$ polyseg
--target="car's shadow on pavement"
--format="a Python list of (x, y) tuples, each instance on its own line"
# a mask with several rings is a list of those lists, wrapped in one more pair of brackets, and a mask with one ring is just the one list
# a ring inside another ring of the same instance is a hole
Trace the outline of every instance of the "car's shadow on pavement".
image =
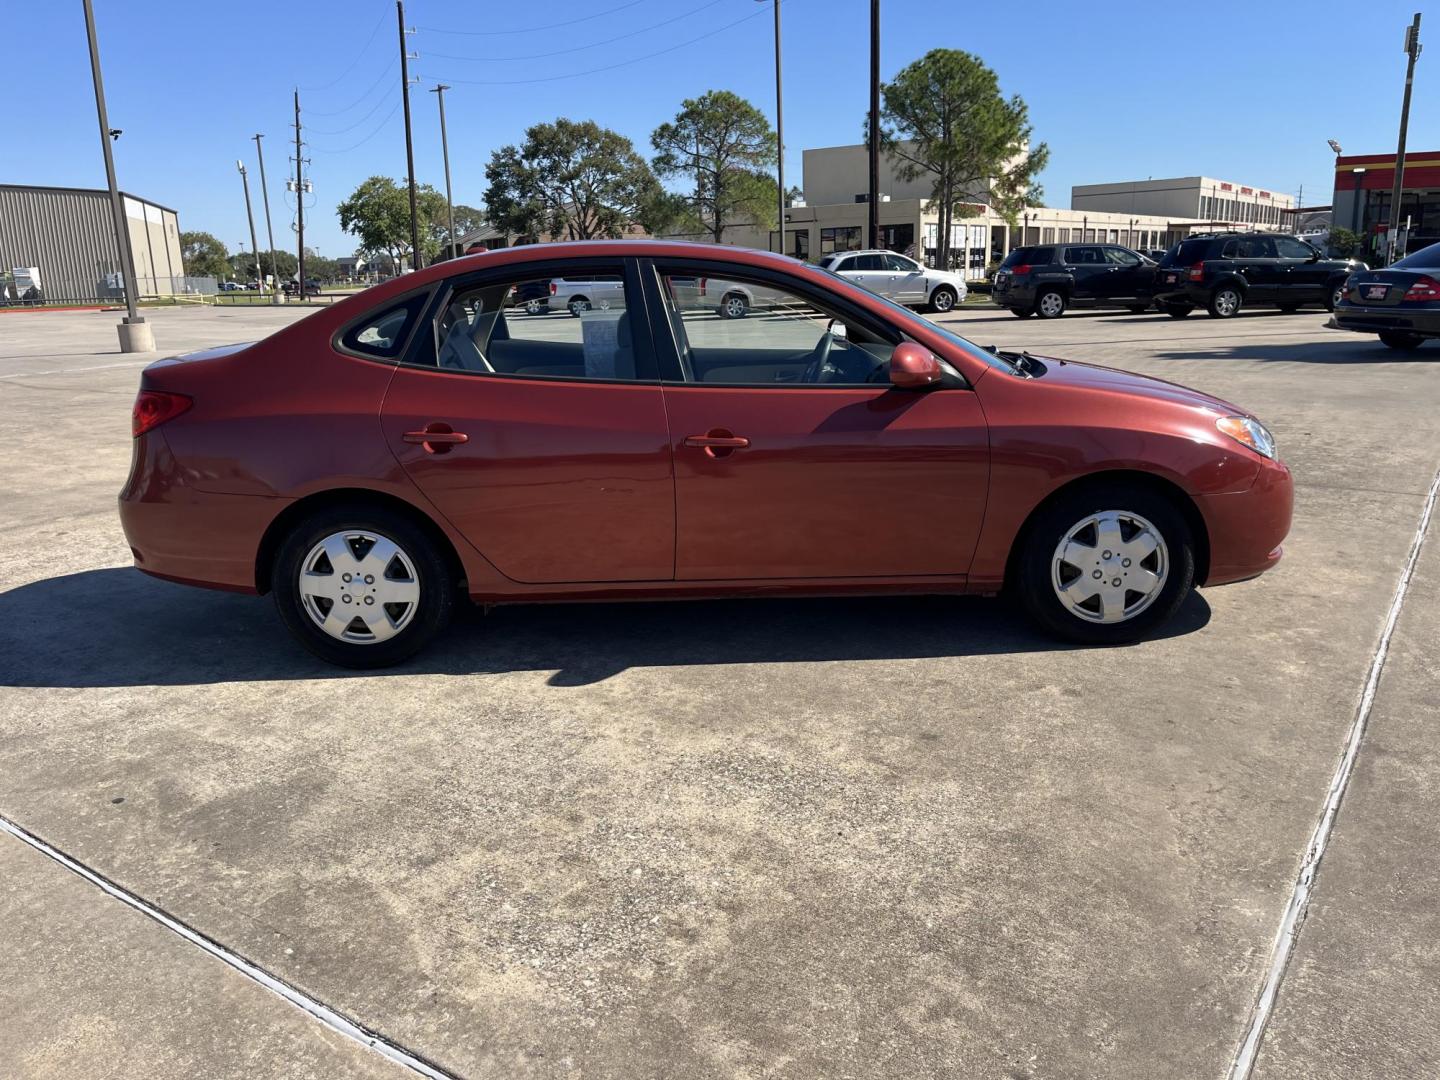
[[(41, 580), (0, 594), (0, 686), (89, 687), (176, 685), (409, 674), (493, 674), (515, 671), (551, 671), (551, 686), (594, 684), (633, 667), (886, 660), (1054, 651), (1071, 647), (1038, 633), (1010, 602), (978, 597), (896, 597), (560, 604), (502, 607), (485, 614), (464, 604), (446, 633), (412, 661), (378, 672), (353, 672), (312, 659), (284, 630), (270, 600), (188, 588), (151, 579), (129, 568), (110, 568)], [(1208, 623), (1211, 608), (1194, 592), (1160, 636), (1188, 635)]]
[(1319, 344), (1242, 344), (1155, 351), (1155, 358), (1163, 360), (1245, 360), (1267, 362), (1290, 362), (1320, 364), (1358, 364), (1440, 362), (1440, 346), (1428, 343), (1412, 350), (1397, 350), (1384, 345), (1377, 338), (1346, 334), (1343, 339)]

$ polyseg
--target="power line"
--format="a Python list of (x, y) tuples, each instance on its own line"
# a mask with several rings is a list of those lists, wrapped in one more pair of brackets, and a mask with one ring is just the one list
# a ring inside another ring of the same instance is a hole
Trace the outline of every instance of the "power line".
[(608, 39), (592, 42), (571, 48), (533, 54), (509, 56), (474, 56), (442, 53), (427, 50), (426, 56), (475, 62), (503, 62), (539, 59), (568, 54), (607, 45), (641, 35), (685, 19), (691, 18), (725, 0), (710, 0), (708, 2), (695, 9), (654, 24)]
[[(535, 26), (518, 29), (497, 31), (476, 31), (429, 27), (415, 27), (422, 31), (479, 37), (504, 36), (554, 30), (553, 23), (542, 26)], [(566, 21), (566, 27), (608, 16), (638, 5), (645, 0), (628, 0), (630, 1), (606, 11)]]
[(330, 155), (341, 155), (357, 149), (370, 141), (383, 131), (388, 123), (399, 110), (402, 102), (397, 100), (390, 110), (374, 130), (360, 140), (345, 148), (336, 150), (320, 146), (312, 147), (317, 151)]
[(581, 77), (610, 71), (674, 52), (680, 49), (717, 35), (760, 16), (769, 14), (768, 10), (762, 7), (752, 14), (693, 38), (663, 49), (611, 65), (553, 76), (522, 79), (490, 80), (475, 80), (431, 73), (431, 77), (444, 81), (469, 85), (490, 86), (519, 85), (549, 82)]
[(350, 111), (371, 95), (378, 88), (390, 78), (398, 61), (392, 58), (376, 80), (363, 92), (349, 104), (338, 110), (328, 111), (306, 110), (314, 115), (321, 116), (339, 116)]
[(388, 15), (383, 12), (365, 43), (355, 54), (355, 58), (349, 66), (340, 75), (330, 82), (317, 86), (303, 86), (299, 88), (309, 92), (317, 92), (326, 90), (342, 81), (360, 64), (365, 52), (374, 41), (376, 36)]
[(308, 126), (308, 130), (313, 133), (330, 136), (343, 135), (364, 123), (378, 111), (386, 103), (386, 97), (381, 94), (369, 111), (352, 124), (342, 129), (330, 131)]

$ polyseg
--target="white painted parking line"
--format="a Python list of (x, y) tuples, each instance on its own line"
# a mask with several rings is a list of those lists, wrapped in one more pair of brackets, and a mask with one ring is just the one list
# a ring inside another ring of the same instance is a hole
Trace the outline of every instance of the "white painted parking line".
[(1344, 750), (1331, 781), (1318, 822), (1298, 874), (1272, 950), (1261, 992), (1252, 1010), (1247, 1031), (1229, 1073), (1229, 1080), (1248, 1080), (1312, 896), (1316, 877), (1333, 829), (1337, 814), (1352, 775), (1381, 677), (1389, 647), (1431, 521), (1440, 485), (1440, 472), (1436, 474), (1425, 499), (1417, 528), (1380, 636)]
[(110, 896), (165, 927), (259, 985), (284, 999), (332, 1030), (431, 1080), (460, 1080), (456, 1076), (323, 1003), (177, 919), (63, 852), (4, 816), (0, 814), (0, 830), (9, 834), (97, 887)]
[(119, 362), (110, 364), (20, 372), (0, 375), (0, 380), (4, 380), (43, 376), (71, 374), (132, 367), (142, 367), (154, 362), (152, 358), (140, 361)]

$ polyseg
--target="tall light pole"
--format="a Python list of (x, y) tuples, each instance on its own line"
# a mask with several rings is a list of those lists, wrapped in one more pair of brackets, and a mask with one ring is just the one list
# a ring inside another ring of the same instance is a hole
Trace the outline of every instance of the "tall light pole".
[(297, 215), (297, 282), (296, 297), (302, 302), (306, 301), (304, 243), (304, 190), (300, 108), (297, 88), (294, 94), (295, 160), (296, 171), (295, 188)]
[(1406, 30), (1404, 50), (1408, 57), (1406, 78), (1398, 137), (1397, 154), (1387, 235), (1388, 263), (1392, 263), (1396, 260), (1403, 181), (1404, 165), (1409, 113), (1415, 64), (1422, 47), (1419, 40), (1421, 13), (1415, 12), (1411, 25)]
[(265, 287), (263, 271), (261, 264), (248, 185), (248, 176), (246, 167), (241, 159), (237, 159), (236, 164), (242, 179), (251, 243), (255, 261), (257, 281), (260, 293), (264, 294)]
[(263, 161), (262, 134), (258, 133), (252, 137), (256, 143), (263, 203), (271, 262), (271, 303), (278, 303), (280, 296), (280, 285), (278, 275), (277, 255), (274, 243), (270, 210), (268, 202), (268, 190)]
[(121, 133), (109, 126), (92, 4), (90, 0), (83, 0), (97, 111), (118, 253), (126, 298), (127, 314), (118, 328), (121, 352), (154, 351), (153, 330), (137, 312), (138, 284), (136, 278), (128, 226), (117, 184), (111, 141)]
[(437, 94), (442, 142), (447, 208), (447, 245), (450, 251), (450, 258), (456, 257), (453, 205), (450, 168), (448, 154), (448, 142), (444, 101), (444, 92), (451, 88), (444, 84), (438, 84), (430, 91)]
[(408, 61), (411, 57), (407, 50), (403, 0), (396, 0), (400, 53), (400, 66), (402, 78), (402, 97), (405, 131), (408, 187), (412, 245), (412, 270), (421, 269), (421, 255), (419, 239), (417, 196), (413, 155), (413, 141), (409, 93), (410, 79), (408, 73)]
[(880, 0), (871, 0), (870, 35), (870, 80), (869, 141), (868, 246), (872, 249), (880, 248), (879, 223), (879, 152), (880, 48), (879, 44), (880, 26)]
[[(777, 183), (778, 187), (777, 204), (777, 251), (782, 254), (785, 252), (785, 218), (786, 196), (784, 173), (784, 149), (783, 126), (781, 45), (781, 21), (780, 0), (772, 0), (774, 11), (774, 36), (775, 58), (777, 159)], [(762, 4), (766, 0), (756, 0)]]

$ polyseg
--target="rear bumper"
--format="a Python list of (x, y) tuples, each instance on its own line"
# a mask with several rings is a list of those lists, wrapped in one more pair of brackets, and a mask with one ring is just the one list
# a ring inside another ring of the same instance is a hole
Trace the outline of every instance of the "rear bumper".
[(1378, 333), (1384, 331), (1395, 331), (1440, 337), (1440, 310), (1408, 310), (1398, 307), (1367, 307), (1343, 303), (1335, 309), (1330, 324), (1333, 328), (1364, 333)]
[(1283, 463), (1267, 461), (1261, 468), (1252, 486), (1244, 492), (1196, 496), (1195, 501), (1206, 524), (1210, 542), (1210, 566), (1203, 585), (1219, 585), (1254, 577), (1274, 566), (1282, 556), (1282, 543), (1290, 529), (1293, 510), (1293, 481), (1290, 471)]
[(1187, 304), (1193, 306), (1204, 306), (1209, 300), (1209, 292), (1202, 284), (1182, 282), (1174, 284), (1165, 284), (1158, 280), (1153, 285), (1150, 295), (1157, 304)]
[(1036, 288), (1028, 282), (1017, 285), (1013, 281), (1002, 285), (997, 283), (992, 285), (991, 297), (994, 303), (1003, 307), (1023, 309), (1033, 307), (1036, 296)]
[(270, 497), (203, 492), (185, 483), (160, 429), (135, 439), (131, 473), (119, 497), (119, 517), (137, 569), (158, 577), (193, 585), (249, 593), (257, 592), (256, 561), (264, 531), (290, 500)]

